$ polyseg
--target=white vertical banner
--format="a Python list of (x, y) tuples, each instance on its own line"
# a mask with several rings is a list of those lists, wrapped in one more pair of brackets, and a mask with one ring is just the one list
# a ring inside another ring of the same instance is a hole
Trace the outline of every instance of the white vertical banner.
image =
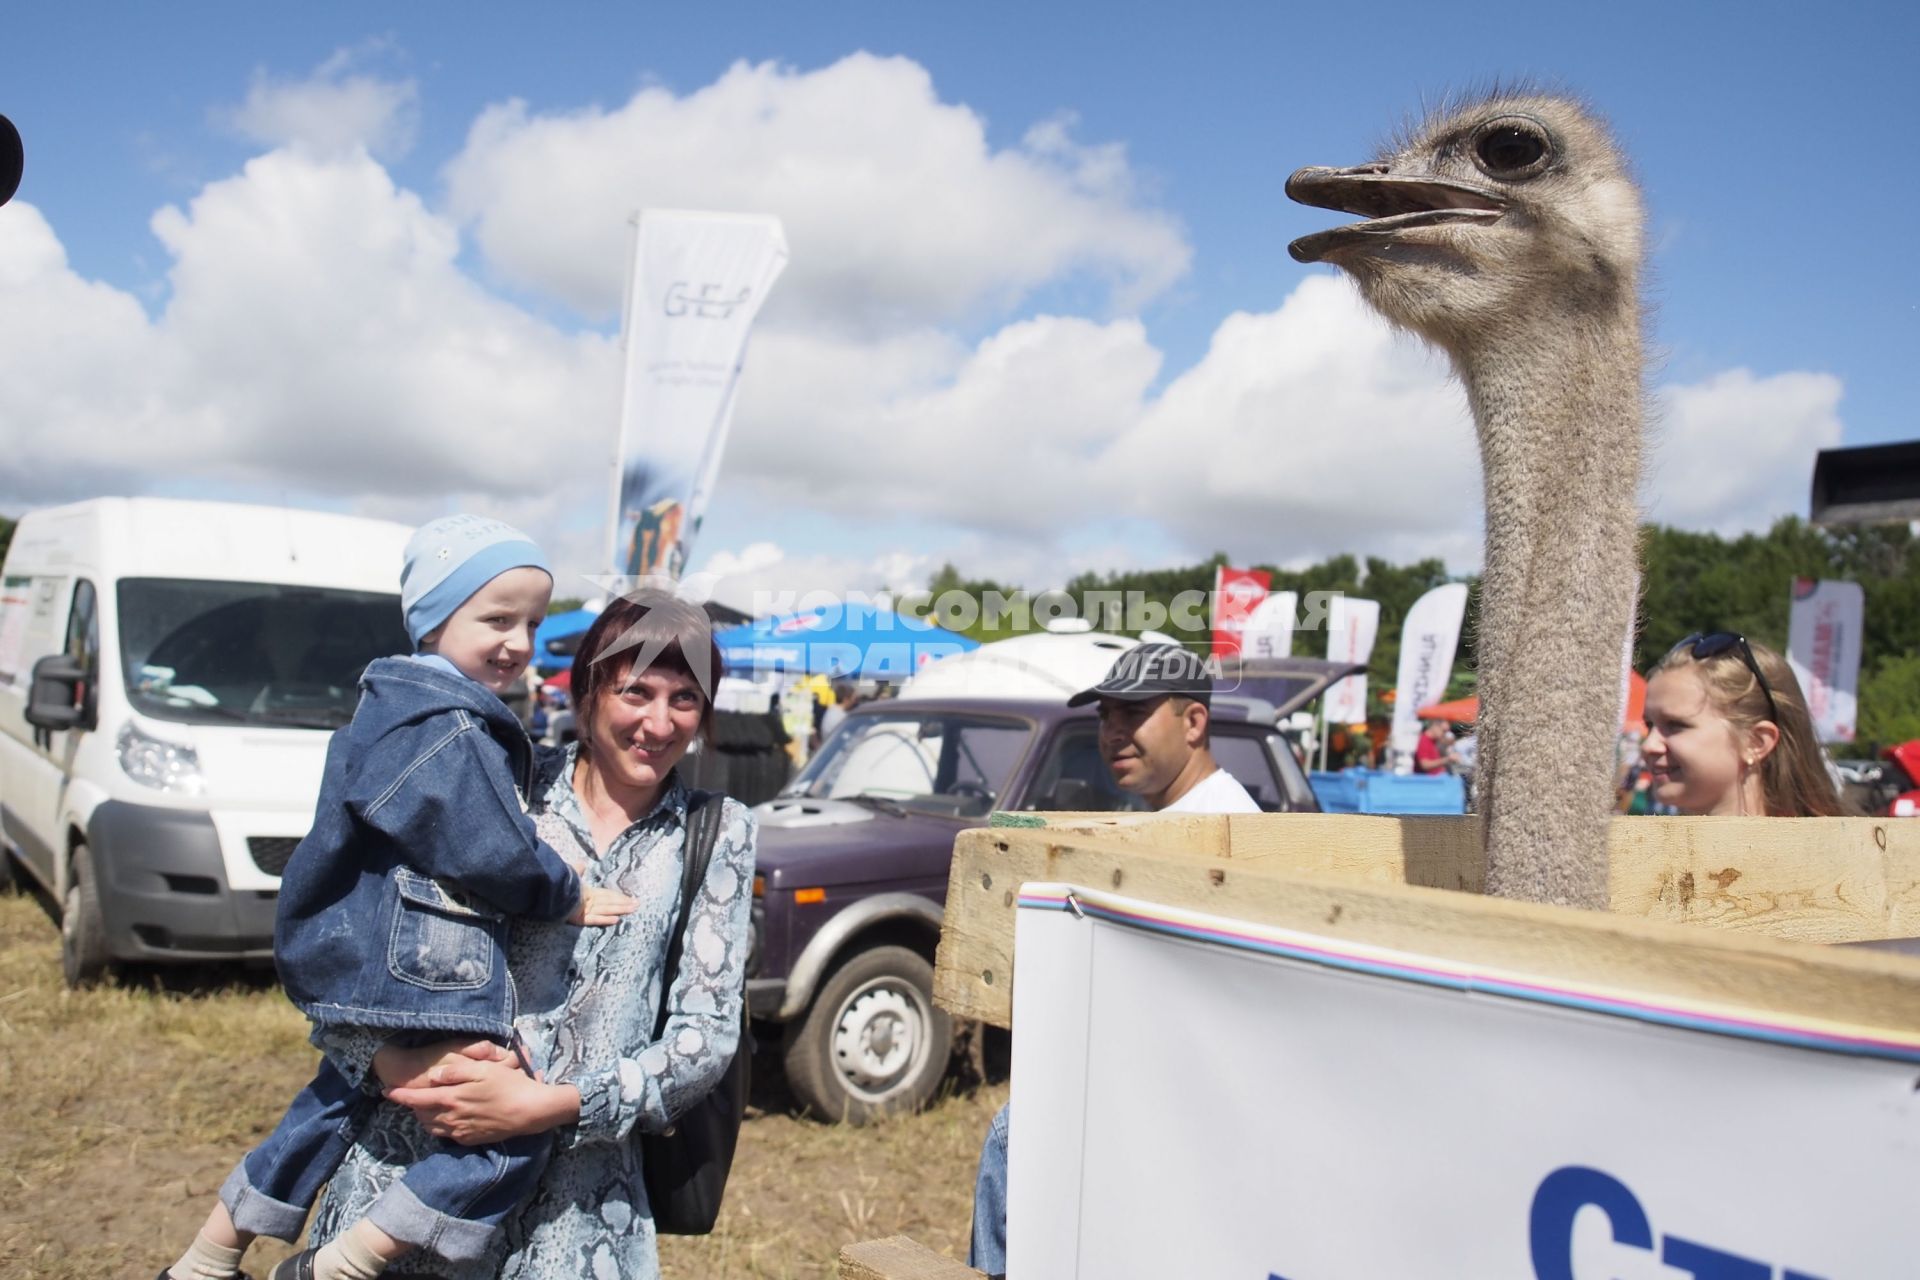
[[(1377, 601), (1340, 596), (1335, 598), (1329, 611), (1327, 660), (1363, 664), (1369, 661), (1377, 635), (1380, 607)], [(1342, 679), (1329, 689), (1323, 701), (1326, 722), (1332, 724), (1351, 724), (1366, 720), (1367, 676), (1363, 673)]]
[(1246, 619), (1241, 629), (1241, 655), (1245, 658), (1273, 658), (1290, 656), (1295, 621), (1297, 593), (1286, 591), (1270, 594), (1258, 604)]
[(1849, 742), (1855, 739), (1857, 720), (1857, 696), (1865, 595), (1856, 582), (1794, 578), (1789, 629), (1788, 660), (1806, 697), (1819, 740)]
[(1440, 700), (1450, 679), (1468, 595), (1466, 584), (1452, 582), (1432, 589), (1417, 600), (1406, 616), (1403, 629), (1390, 743), (1398, 761), (1411, 762), (1420, 732), (1418, 709)]
[(719, 468), (751, 325), (789, 257), (781, 222), (773, 216), (648, 210), (639, 219), (625, 322), (625, 370), (615, 502), (612, 517), (612, 570), (623, 576), (680, 575)]

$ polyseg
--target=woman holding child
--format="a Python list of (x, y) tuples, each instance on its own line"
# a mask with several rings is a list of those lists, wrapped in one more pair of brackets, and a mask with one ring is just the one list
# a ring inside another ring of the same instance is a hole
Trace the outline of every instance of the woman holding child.
[[(271, 1280), (368, 1280), (381, 1275), (655, 1278), (659, 1267), (635, 1131), (659, 1131), (717, 1084), (739, 1046), (755, 826), (744, 806), (722, 796), (711, 858), (684, 924), (678, 917), (693, 798), (675, 768), (710, 722), (721, 665), (705, 611), (658, 591), (612, 601), (585, 635), (573, 668), (580, 741), (562, 750), (535, 750), (498, 695), (524, 673), (553, 582), (539, 548), (500, 522), (462, 515), (424, 526), (408, 546), (401, 598), (414, 653), (370, 665), (353, 723), (334, 738), (313, 826), (284, 875), (275, 950), (286, 992), (313, 1021), (323, 1063), (271, 1135), (235, 1168), (199, 1236), (161, 1280), (232, 1280), (255, 1236), (296, 1237), (321, 1184), (328, 1183), (306, 1249), (274, 1267)], [(673, 988), (662, 990), (668, 944), (685, 929)]]
[[(639, 905), (617, 928), (583, 929), (537, 924), (516, 928), (508, 960), (522, 1011), (517, 1023), (542, 1078), (487, 1046), (450, 1043), (417, 1051), (386, 1047), (373, 1057), (373, 1071), (390, 1091), (335, 1176), (310, 1233), (316, 1244), (348, 1225), (439, 1138), (474, 1144), (551, 1131), (557, 1139), (546, 1172), (531, 1196), (508, 1216), (486, 1257), (455, 1265), (423, 1251), (394, 1264), (408, 1275), (650, 1279), (658, 1275), (656, 1244), (639, 1165), (635, 1130), (657, 1131), (717, 1083), (738, 1045), (751, 897), (754, 823), (744, 806), (727, 799), (724, 826), (690, 920), (679, 976), (671, 992), (659, 990), (660, 970), (677, 912), (689, 793), (674, 770), (697, 734), (710, 727), (720, 660), (703, 611), (670, 597), (655, 595), (611, 602), (584, 638), (573, 667), (579, 742), (542, 757), (534, 807), (539, 834), (558, 851), (585, 861), (587, 883), (619, 889)], [(662, 1038), (652, 1036), (661, 999), (672, 1009)]]

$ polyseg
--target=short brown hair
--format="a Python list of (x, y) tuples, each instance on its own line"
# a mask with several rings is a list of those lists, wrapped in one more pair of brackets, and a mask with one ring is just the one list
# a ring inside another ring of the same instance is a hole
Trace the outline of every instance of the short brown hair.
[(691, 678), (703, 698), (701, 734), (710, 738), (713, 729), (714, 695), (724, 665), (705, 610), (659, 589), (644, 589), (611, 600), (585, 633), (572, 665), (571, 699), (574, 706), (578, 738), (589, 741), (598, 700), (608, 692), (625, 689), (639, 663), (646, 669), (666, 669)]

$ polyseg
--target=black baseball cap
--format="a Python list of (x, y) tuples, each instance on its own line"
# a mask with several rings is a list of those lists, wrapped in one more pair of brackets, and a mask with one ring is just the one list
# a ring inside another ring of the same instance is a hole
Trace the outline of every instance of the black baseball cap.
[(1122, 654), (1099, 684), (1076, 694), (1067, 701), (1068, 707), (1080, 707), (1104, 697), (1133, 703), (1167, 695), (1177, 695), (1205, 703), (1210, 701), (1214, 681), (1204, 658), (1176, 644), (1150, 643), (1140, 645)]

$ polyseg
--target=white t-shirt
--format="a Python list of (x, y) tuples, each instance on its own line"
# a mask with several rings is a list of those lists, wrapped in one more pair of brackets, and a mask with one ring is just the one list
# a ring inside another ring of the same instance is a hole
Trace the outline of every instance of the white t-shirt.
[(1225, 769), (1217, 767), (1215, 771), (1202, 780), (1180, 798), (1158, 812), (1229, 813), (1258, 813), (1263, 811), (1237, 779)]

